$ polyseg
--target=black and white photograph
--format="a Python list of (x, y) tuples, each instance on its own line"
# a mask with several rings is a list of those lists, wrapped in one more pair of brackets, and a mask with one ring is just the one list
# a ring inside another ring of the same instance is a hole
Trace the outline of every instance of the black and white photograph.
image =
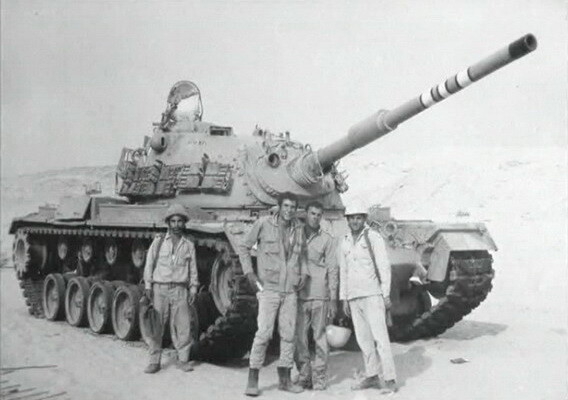
[(559, 0), (354, 0), (236, 0), (1, 0), (0, 9), (0, 399), (23, 400), (287, 399), (568, 400), (568, 2)]

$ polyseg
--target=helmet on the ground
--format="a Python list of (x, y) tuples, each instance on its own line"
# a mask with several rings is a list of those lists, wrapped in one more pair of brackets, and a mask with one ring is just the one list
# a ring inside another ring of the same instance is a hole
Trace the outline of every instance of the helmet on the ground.
[(328, 325), (326, 328), (326, 337), (329, 345), (335, 348), (340, 348), (345, 346), (351, 335), (351, 330), (348, 328), (335, 325)]
[(158, 312), (154, 307), (150, 300), (149, 301), (144, 295), (140, 301), (139, 325), (142, 338), (149, 346), (150, 341), (160, 341), (162, 337), (163, 333), (160, 314)]
[(347, 204), (344, 213), (345, 217), (352, 215), (362, 214), (367, 215), (368, 213), (368, 207), (364, 205), (362, 201), (353, 201), (348, 203)]
[(190, 219), (188, 214), (184, 207), (177, 203), (173, 203), (175, 204), (171, 204), (167, 210), (165, 217), (165, 222), (167, 223), (169, 219), (175, 215), (178, 215), (184, 218), (186, 222)]

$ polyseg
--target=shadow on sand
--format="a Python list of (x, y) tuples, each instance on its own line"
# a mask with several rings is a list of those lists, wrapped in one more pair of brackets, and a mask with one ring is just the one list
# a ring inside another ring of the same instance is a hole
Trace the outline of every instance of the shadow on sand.
[[(349, 387), (351, 382), (362, 379), (364, 374), (364, 368), (361, 353), (355, 345), (355, 349), (349, 350), (341, 350), (331, 351), (329, 358), (328, 371), (329, 385), (332, 386), (341, 384)], [(398, 382), (402, 387), (405, 383), (406, 379), (419, 375), (428, 369), (432, 363), (429, 357), (425, 357), (425, 347), (422, 344), (418, 345), (409, 345), (407, 349), (402, 353), (394, 353), (394, 359), (397, 371)], [(278, 360), (279, 356), (277, 350), (277, 346), (270, 346), (267, 352), (265, 362), (265, 367), (270, 365)], [(241, 358), (243, 359), (229, 361), (225, 366), (232, 368), (242, 368), (248, 366), (248, 358)], [(277, 384), (274, 384), (262, 387), (262, 390), (269, 390), (277, 388)]]
[(422, 345), (414, 345), (407, 349), (405, 352), (393, 355), (397, 373), (397, 380), (399, 385), (403, 386), (408, 378), (412, 378), (418, 376), (427, 370), (431, 366), (432, 362), (430, 357), (425, 356), (425, 347)]
[[(329, 369), (330, 385), (338, 384), (348, 380), (358, 380), (364, 378), (362, 354), (358, 351), (341, 351), (339, 352), (332, 352), (330, 356)], [(428, 369), (432, 363), (430, 358), (425, 356), (425, 348), (421, 345), (417, 345), (411, 347), (402, 353), (394, 354), (394, 360), (397, 372), (397, 378), (399, 385), (403, 386), (407, 379), (419, 375)]]
[[(506, 330), (508, 325), (465, 320), (460, 322), (444, 333), (435, 338), (421, 340), (397, 346), (394, 350), (394, 360), (396, 367), (398, 384), (403, 387), (408, 379), (419, 376), (431, 367), (432, 361), (430, 357), (426, 356), (426, 350), (431, 339), (454, 340), (471, 340), (485, 336), (495, 336)], [(347, 391), (351, 383), (364, 377), (364, 370), (362, 357), (354, 338), (348, 344), (348, 350), (337, 350), (330, 353), (328, 368), (329, 386), (343, 385)], [(265, 367), (278, 361), (278, 344), (271, 343), (266, 355)], [(224, 365), (233, 368), (246, 368), (248, 364), (248, 357), (237, 360), (232, 360)], [(273, 383), (262, 387), (262, 391), (276, 389), (277, 385)]]
[(507, 329), (508, 325), (467, 320), (462, 320), (453, 327), (437, 337), (440, 339), (459, 340), (459, 341), (466, 340), (470, 340), (485, 336), (495, 336)]

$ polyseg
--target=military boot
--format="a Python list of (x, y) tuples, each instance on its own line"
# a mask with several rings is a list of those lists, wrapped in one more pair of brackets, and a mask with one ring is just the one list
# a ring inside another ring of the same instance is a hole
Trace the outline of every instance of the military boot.
[(313, 390), (326, 390), (327, 388), (327, 374), (325, 369), (314, 369), (313, 374), (312, 380), (313, 384)]
[(312, 378), (301, 375), (298, 375), (293, 381), (293, 383), (305, 389), (312, 389), (313, 387)]
[(385, 382), (385, 386), (384, 387), (380, 389), (380, 393), (385, 395), (394, 393), (398, 391), (398, 387), (395, 380), (390, 380)]
[(144, 370), (145, 373), (149, 374), (153, 374), (159, 371), (160, 369), (160, 364), (158, 363), (150, 363)]
[(259, 370), (260, 369), (250, 368), (249, 370), (248, 383), (247, 387), (245, 391), (245, 395), (253, 397), (259, 396), (260, 392), (258, 388)]
[(291, 378), (291, 368), (283, 367), (279, 367), (277, 368), (279, 379), (279, 390), (285, 391), (293, 393), (301, 393), (304, 389), (301, 387), (292, 383)]
[(194, 370), (194, 363), (191, 361), (187, 361), (189, 362), (180, 362), (177, 364), (177, 368), (184, 372), (190, 372)]
[(380, 381), (377, 375), (371, 377), (367, 377), (361, 381), (356, 383), (355, 384), (351, 386), (351, 390), (361, 390), (373, 387), (374, 388), (380, 388)]
[(292, 382), (300, 386), (305, 389), (312, 389), (312, 373), (310, 364), (307, 363), (299, 367), (299, 373)]

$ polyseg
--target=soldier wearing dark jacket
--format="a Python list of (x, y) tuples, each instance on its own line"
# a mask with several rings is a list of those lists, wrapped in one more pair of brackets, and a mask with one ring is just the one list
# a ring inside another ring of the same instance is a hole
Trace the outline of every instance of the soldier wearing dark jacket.
[[(275, 322), (277, 315), (280, 339), (280, 357), (278, 367), (279, 389), (295, 393), (303, 391), (301, 387), (291, 384), (290, 373), (293, 364), (295, 331), (297, 307), (297, 292), (304, 284), (307, 278), (304, 231), (303, 226), (295, 217), (297, 206), (297, 197), (290, 193), (284, 193), (279, 200), (279, 211), (276, 215), (260, 218), (253, 226), (240, 248), (240, 255), (242, 267), (252, 287), (260, 289), (257, 294), (259, 306), (257, 321), (258, 327), (250, 353), (250, 365), (248, 385), (244, 394), (251, 396), (258, 396), (258, 376), (265, 359), (266, 350), (273, 333)], [(255, 243), (257, 247), (257, 276), (253, 270), (251, 252)]]

